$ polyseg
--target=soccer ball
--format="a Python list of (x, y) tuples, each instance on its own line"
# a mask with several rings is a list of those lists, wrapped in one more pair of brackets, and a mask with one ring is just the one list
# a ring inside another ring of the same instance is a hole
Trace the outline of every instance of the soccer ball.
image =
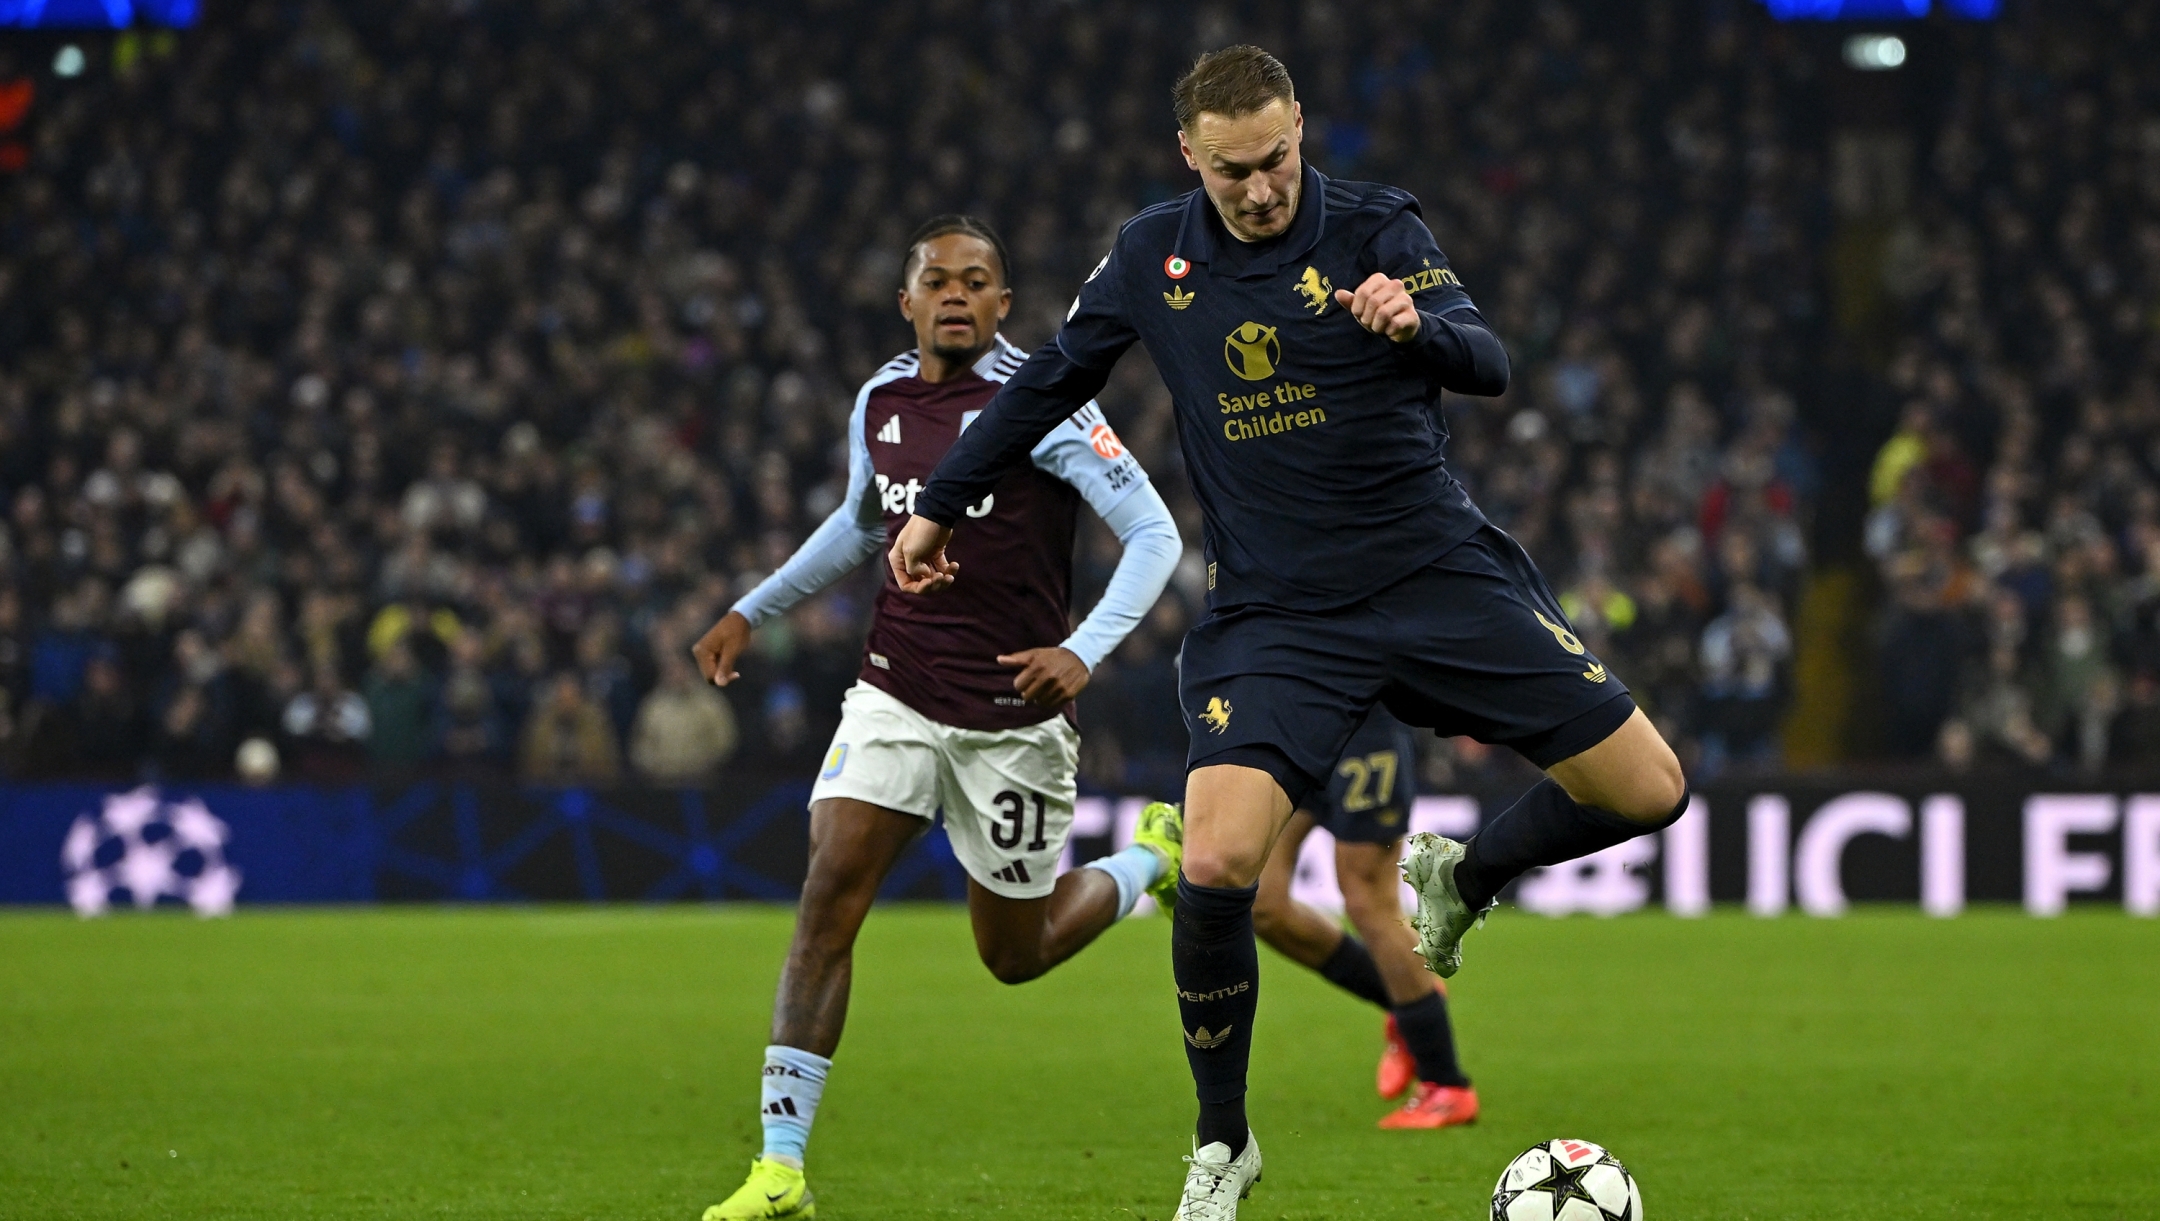
[(1626, 1168), (1602, 1146), (1581, 1140), (1555, 1139), (1537, 1144), (1516, 1157), (1501, 1174), (1492, 1199), (1491, 1221), (1643, 1221), (1643, 1208), (1640, 1190)]

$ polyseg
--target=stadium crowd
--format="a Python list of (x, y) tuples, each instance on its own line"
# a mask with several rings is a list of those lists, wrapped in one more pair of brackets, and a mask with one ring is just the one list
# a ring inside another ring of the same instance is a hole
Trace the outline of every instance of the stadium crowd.
[[(20, 58), (0, 72), (38, 91), (0, 220), (0, 734), (10, 775), (227, 775), (265, 739), (290, 778), (333, 779), (414, 769), (575, 781), (707, 781), (737, 757), (794, 762), (819, 751), (855, 670), (873, 570), (761, 631), (741, 683), (721, 693), (696, 681), (687, 644), (830, 511), (845, 484), (844, 424), (855, 384), (910, 340), (893, 307), (906, 230), (929, 213), (964, 209), (1001, 226), (1014, 256), (1014, 341), (1040, 343), (1124, 216), (1192, 185), (1172, 142), (1167, 85), (1197, 49), (1243, 39), (1277, 48), (1299, 81), (1310, 158), (1328, 173), (1407, 186), (1515, 360), (1514, 388), (1500, 401), (1449, 400), (1453, 463), (1485, 510), (1536, 554), (1578, 627), (1701, 771), (1775, 763), (1792, 688), (1796, 609), (1820, 536), (1826, 434), (1845, 427), (1813, 371), (1838, 342), (1826, 269), (1837, 229), (1820, 97), (1831, 59), (1747, 5), (1516, 5), (1499, 0), (1183, 9), (1131, 1), (928, 6), (441, 0), (406, 5), (252, 0), (179, 37), (126, 36), (72, 81)], [(2137, 59), (2151, 23), (2128, 8), (2119, 38), (2065, 26), (1970, 33), (1936, 130), (1917, 130), (1911, 205), (1880, 258), (1895, 349), (1877, 389), (1909, 403), (1873, 468), (1864, 540), (1883, 577), (1884, 752), (2096, 761), (2160, 736), (2160, 400), (2154, 332), (2160, 261), (2160, 132)], [(1204, 580), (1166, 394), (1138, 353), (1113, 378), (1104, 406), (1178, 512), (1190, 549), (1179, 579), (1083, 696), (1084, 773), (1094, 784), (1162, 784), (1183, 756), (1173, 657)], [(1108, 576), (1116, 543), (1092, 522), (1077, 557), (1083, 600)], [(1461, 741), (1434, 745), (1432, 778), (1506, 763)]]
[(1881, 639), (1889, 751), (1964, 766), (1978, 761), (2099, 767), (2160, 758), (2160, 422), (2160, 112), (2145, 64), (2156, 39), (2153, 13), (2127, 5), (2071, 37), (1996, 40), (1989, 63), (1963, 66), (1949, 80), (1935, 130), (1918, 133), (1923, 168), (1907, 219), (1890, 235), (1883, 272), (1902, 326), (1887, 378), (1903, 414), (1872, 468), (1865, 539), (1887, 592)]

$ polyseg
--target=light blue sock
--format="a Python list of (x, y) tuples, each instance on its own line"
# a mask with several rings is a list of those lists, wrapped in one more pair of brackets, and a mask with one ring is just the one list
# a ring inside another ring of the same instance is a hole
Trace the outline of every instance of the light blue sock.
[(797, 1168), (802, 1168), (807, 1141), (832, 1060), (782, 1045), (769, 1045), (765, 1050), (761, 1095), (761, 1119), (764, 1136), (763, 1156), (778, 1159)]
[(1161, 876), (1163, 869), (1162, 857), (1152, 849), (1140, 844), (1133, 844), (1117, 852), (1087, 863), (1084, 867), (1100, 870), (1110, 875), (1117, 887), (1119, 899), (1118, 918), (1122, 919), (1131, 912), (1141, 893)]

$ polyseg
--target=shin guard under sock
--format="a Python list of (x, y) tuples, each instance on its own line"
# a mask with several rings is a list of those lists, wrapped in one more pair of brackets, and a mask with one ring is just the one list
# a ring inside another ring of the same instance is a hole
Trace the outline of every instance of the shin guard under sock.
[(1355, 996), (1384, 1009), (1389, 1007), (1389, 998), (1376, 964), (1366, 946), (1358, 938), (1345, 934), (1336, 948), (1318, 969), (1323, 978)]
[(1242, 1151), (1248, 1132), (1244, 1106), (1253, 1019), (1257, 1009), (1258, 957), (1251, 912), (1258, 887), (1228, 888), (1199, 886), (1180, 876), (1172, 932), (1173, 969), (1189, 1063), (1200, 1107), (1196, 1136), (1198, 1145), (1223, 1142), (1234, 1156)]
[(1487, 906), (1505, 885), (1532, 868), (1574, 860), (1667, 826), (1684, 814), (1688, 804), (1687, 793), (1663, 820), (1642, 823), (1573, 800), (1558, 783), (1548, 778), (1541, 781), (1477, 833), (1467, 844), (1466, 855), (1455, 871), (1456, 886), (1473, 912)]
[(1451, 1025), (1444, 996), (1437, 990), (1419, 1000), (1394, 1008), (1392, 1012), (1403, 1040), (1414, 1056), (1419, 1080), (1446, 1086), (1464, 1087), (1470, 1084), (1458, 1064)]

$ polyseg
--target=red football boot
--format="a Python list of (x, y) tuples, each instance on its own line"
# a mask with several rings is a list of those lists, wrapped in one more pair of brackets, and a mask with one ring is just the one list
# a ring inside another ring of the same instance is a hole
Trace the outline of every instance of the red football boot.
[[(1402, 1037), (1396, 1019), (1389, 1013), (1384, 1022), (1385, 1046), (1376, 1071), (1376, 1090), (1381, 1098), (1392, 1100), (1405, 1094), (1417, 1080), (1415, 1059)], [(1445, 997), (1446, 989), (1442, 981), (1433, 979), (1435, 990)]]
[(1385, 1046), (1377, 1067), (1376, 1088), (1380, 1098), (1392, 1100), (1405, 1094), (1416, 1082), (1415, 1059), (1403, 1039), (1394, 1015), (1390, 1014), (1385, 1019)]
[(1378, 1128), (1392, 1130), (1411, 1130), (1434, 1129), (1475, 1123), (1479, 1112), (1479, 1102), (1474, 1088), (1445, 1086), (1429, 1082), (1420, 1082), (1416, 1091), (1404, 1105), (1378, 1121)]

